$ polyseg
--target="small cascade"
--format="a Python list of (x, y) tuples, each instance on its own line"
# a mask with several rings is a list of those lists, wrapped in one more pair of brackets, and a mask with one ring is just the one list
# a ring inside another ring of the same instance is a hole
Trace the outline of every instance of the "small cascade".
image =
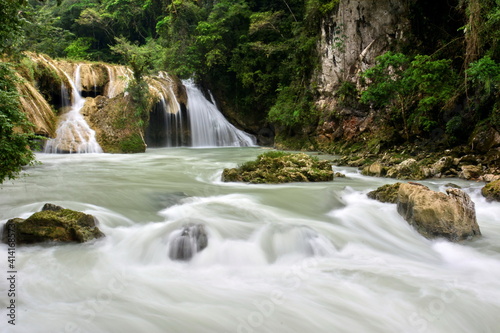
[(197, 147), (230, 146), (237, 147), (252, 146), (256, 145), (256, 141), (254, 137), (238, 129), (229, 122), (218, 109), (216, 105), (205, 98), (202, 92), (196, 87), (192, 81), (183, 81), (186, 88), (188, 103), (188, 109), (190, 120), (191, 138), (192, 146)]
[(150, 114), (150, 122), (145, 134), (147, 143), (149, 147), (173, 147), (190, 146), (189, 123), (189, 119), (185, 105), (180, 104), (174, 92), (172, 87), (175, 83), (166, 73), (161, 72), (156, 76), (151, 78), (148, 82), (150, 92), (157, 101)]
[[(95, 131), (91, 129), (80, 112), (86, 102), (80, 93), (79, 89), (80, 85), (80, 64), (75, 70), (73, 79), (65, 72), (63, 72), (67, 78), (71, 86), (71, 107), (69, 111), (60, 117), (60, 121), (56, 133), (56, 138), (47, 140), (44, 151), (47, 153), (102, 153), (102, 149), (95, 139)], [(63, 97), (68, 94), (63, 89), (61, 94)], [(64, 106), (65, 101), (62, 102)]]
[(127, 67), (114, 65), (115, 66), (105, 65), (108, 73), (108, 82), (106, 92), (106, 96), (109, 98), (113, 98), (125, 91), (128, 85), (133, 74), (131, 70)]

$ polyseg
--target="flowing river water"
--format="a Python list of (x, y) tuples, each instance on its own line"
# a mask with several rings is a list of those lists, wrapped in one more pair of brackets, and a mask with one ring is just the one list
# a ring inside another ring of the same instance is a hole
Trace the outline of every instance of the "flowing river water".
[[(355, 168), (334, 168), (348, 176), (326, 183), (299, 183), (279, 185), (256, 185), (220, 182), (222, 169), (255, 158), (264, 149), (254, 148), (160, 148), (133, 155), (89, 154), (38, 154), (41, 165), (27, 169), (28, 176), (3, 184), (0, 190), (0, 223), (15, 217), (27, 217), (48, 202), (95, 215), (106, 237), (86, 244), (20, 246), (16, 247), (16, 326), (8, 325), (6, 312), (8, 280), (0, 278), (1, 332), (92, 332), (382, 332), (500, 332), (500, 203), (488, 203), (479, 194), (483, 184), (455, 179), (450, 180), (463, 187), (475, 202), (478, 221), (483, 237), (476, 241), (456, 244), (441, 240), (427, 240), (410, 227), (396, 212), (396, 206), (367, 199), (366, 192), (394, 180), (361, 176)], [(168, 256), (169, 237), (185, 223), (203, 223), (208, 234), (208, 246), (189, 261), (173, 261)], [(443, 190), (450, 179), (423, 181), (434, 190)], [(7, 245), (1, 244), (2, 261), (7, 263)]]

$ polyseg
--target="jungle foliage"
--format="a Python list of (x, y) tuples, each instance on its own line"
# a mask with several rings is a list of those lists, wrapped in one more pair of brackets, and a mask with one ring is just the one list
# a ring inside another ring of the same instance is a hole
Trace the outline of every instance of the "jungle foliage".
[[(153, 69), (165, 70), (184, 78), (193, 77), (204, 87), (223, 100), (225, 111), (232, 116), (277, 125), (281, 133), (309, 135), (324, 115), (316, 107), (317, 94), (314, 83), (314, 74), (319, 68), (317, 48), (322, 19), (337, 11), (340, 0), (45, 0), (5, 0), (0, 5), (0, 53), (11, 58), (22, 50), (44, 53), (54, 57), (125, 63), (133, 68), (136, 75), (135, 80), (138, 84), (142, 75)], [(379, 57), (376, 66), (363, 73), (366, 85), (361, 87), (345, 82), (332, 95), (340, 96), (339, 106), (355, 108), (364, 105), (387, 117), (407, 141), (438, 128), (445, 130), (448, 135), (466, 137), (477, 122), (487, 122), (500, 129), (499, 77), (500, 51), (500, 0), (455, 0), (437, 3), (433, 0), (411, 1), (412, 44)], [(2, 88), (4, 93), (12, 93), (7, 83)], [(16, 121), (9, 118), (14, 127)]]

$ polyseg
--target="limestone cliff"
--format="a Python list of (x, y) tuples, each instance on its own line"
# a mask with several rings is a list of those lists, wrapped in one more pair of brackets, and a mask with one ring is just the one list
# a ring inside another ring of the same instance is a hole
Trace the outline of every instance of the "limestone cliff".
[(318, 142), (327, 144), (334, 139), (350, 140), (366, 130), (373, 130), (374, 124), (374, 114), (367, 109), (346, 107), (342, 102), (350, 92), (338, 92), (346, 87), (360, 88), (360, 73), (375, 64), (375, 58), (387, 51), (396, 49), (401, 45), (407, 42), (410, 29), (409, 10), (409, 1), (395, 0), (341, 0), (336, 10), (329, 16), (323, 19), (318, 50), (321, 65), (313, 80), (317, 87), (319, 95), (316, 101), (316, 105), (323, 113), (323, 120), (318, 129)]

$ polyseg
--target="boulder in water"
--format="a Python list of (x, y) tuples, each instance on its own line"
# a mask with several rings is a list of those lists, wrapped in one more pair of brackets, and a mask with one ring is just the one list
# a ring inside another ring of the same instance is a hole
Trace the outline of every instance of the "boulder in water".
[(481, 235), (479, 227), (476, 220), (475, 206), (468, 195), (460, 189), (452, 188), (447, 189), (445, 193), (433, 191), (423, 185), (415, 183), (406, 183), (400, 185), (398, 193), (397, 208), (399, 214), (403, 216), (408, 223), (416, 228), (419, 233), (428, 238), (435, 238), (442, 237), (452, 241), (457, 241), (479, 237)]
[(4, 227), (2, 237), (3, 242), (7, 241), (9, 230), (15, 230), (15, 236), (16, 244), (31, 244), (45, 242), (59, 242), (63, 243), (70, 242), (74, 242), (81, 243), (105, 236), (96, 225), (97, 219), (93, 216), (85, 213), (63, 208), (52, 204), (46, 204), (40, 212), (35, 213), (26, 219), (16, 218), (9, 220)]
[(208, 243), (208, 239), (207, 234), (205, 228), (203, 224), (189, 224), (184, 226), (178, 235), (174, 236), (170, 242), (169, 251), (169, 257), (174, 260), (189, 260), (197, 253), (201, 251), (207, 247)]
[(401, 184), (399, 181), (398, 183), (392, 184), (387, 184), (380, 187), (375, 190), (370, 192), (367, 194), (369, 198), (380, 201), (380, 202), (389, 203), (397, 203), (398, 194), (399, 188)]
[(237, 182), (262, 183), (269, 183), (274, 184), (278, 183), (299, 182), (310, 182), (333, 181), (334, 177), (334, 173), (330, 162), (326, 160), (320, 160), (303, 153), (294, 154), (277, 151), (273, 151), (259, 155), (256, 161), (252, 161), (245, 163), (238, 168), (228, 169), (224, 169), (222, 176), (222, 180), (226, 182), (236, 181)]
[(482, 195), (489, 201), (500, 201), (500, 180), (496, 180), (496, 181), (491, 182), (484, 186), (481, 191)]

